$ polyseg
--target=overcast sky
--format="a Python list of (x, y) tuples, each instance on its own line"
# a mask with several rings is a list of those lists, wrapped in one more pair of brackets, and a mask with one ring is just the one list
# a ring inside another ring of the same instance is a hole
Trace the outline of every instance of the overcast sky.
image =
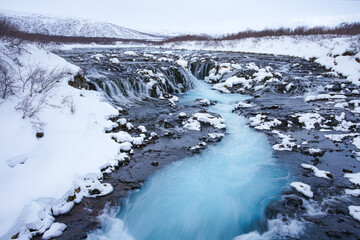
[(149, 32), (159, 32), (163, 31), (178, 32), (209, 33), (226, 33), (235, 32), (249, 28), (254, 29), (262, 29), (266, 27), (292, 26), (301, 25), (327, 25), (332, 26), (347, 21), (360, 21), (360, 0), (245, 0), (208, 0), (204, 1), (190, 0), (181, 0), (175, 1), (165, 0), (52, 0), (0, 0), (0, 9), (45, 14), (49, 14), (70, 17), (77, 17), (104, 21), (114, 23), (126, 27)]

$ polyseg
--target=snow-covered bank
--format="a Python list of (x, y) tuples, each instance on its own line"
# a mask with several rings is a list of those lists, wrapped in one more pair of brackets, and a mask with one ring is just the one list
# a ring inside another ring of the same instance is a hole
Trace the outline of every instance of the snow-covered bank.
[[(53, 69), (66, 69), (66, 74), (50, 88), (39, 92), (34, 91), (26, 84), (20, 81), (14, 83), (13, 89), (16, 94), (0, 100), (0, 187), (2, 194), (0, 202), (0, 239), (8, 239), (14, 236), (24, 239), (30, 238), (37, 233), (44, 233), (54, 221), (53, 215), (64, 213), (70, 210), (74, 204), (80, 202), (83, 196), (89, 195), (89, 189), (95, 188), (104, 193), (111, 191), (112, 187), (99, 182), (98, 178), (102, 176), (100, 169), (105, 166), (116, 164), (114, 160), (122, 158), (126, 155), (119, 152), (119, 146), (103, 130), (112, 126), (109, 116), (117, 115), (119, 111), (103, 100), (99, 92), (75, 89), (69, 86), (68, 82), (80, 69), (58, 56), (32, 45), (23, 45), (24, 49), (18, 53), (14, 53), (7, 43), (0, 42), (2, 58), (18, 76), (23, 76), (23, 80), (35, 69), (45, 69), (49, 71)], [(24, 109), (25, 105), (18, 105), (26, 98), (30, 99), (30, 108), (40, 106), (39, 111), (32, 115), (27, 114)], [(51, 238), (51, 233), (47, 233), (47, 238)]]
[(286, 55), (304, 58), (308, 60), (312, 60), (334, 71), (347, 76), (348, 80), (360, 86), (360, 36), (321, 36), (292, 36), (276, 37), (250, 38), (238, 40), (233, 40), (214, 42), (208, 41), (182, 42), (170, 43), (160, 46), (163, 48), (197, 50), (222, 51), (232, 51), (281, 55)]

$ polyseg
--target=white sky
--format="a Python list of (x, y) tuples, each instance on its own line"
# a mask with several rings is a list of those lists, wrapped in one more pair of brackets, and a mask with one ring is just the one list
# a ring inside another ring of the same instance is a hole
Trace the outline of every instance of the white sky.
[(345, 21), (360, 21), (360, 0), (245, 0), (208, 0), (204, 1), (194, 0), (181, 0), (175, 1), (165, 0), (52, 0), (0, 0), (0, 9), (72, 17), (77, 17), (97, 20), (114, 23), (122, 26), (148, 32), (160, 32), (164, 31), (175, 32), (214, 33), (226, 33), (235, 32), (249, 28), (254, 29), (262, 29), (266, 27), (271, 27), (305, 25), (324, 25), (333, 26)]

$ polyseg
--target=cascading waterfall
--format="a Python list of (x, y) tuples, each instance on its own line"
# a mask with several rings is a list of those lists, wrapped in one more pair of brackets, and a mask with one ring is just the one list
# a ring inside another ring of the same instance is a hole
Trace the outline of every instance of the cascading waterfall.
[(135, 100), (140, 100), (151, 97), (159, 97), (163, 94), (178, 94), (183, 93), (193, 87), (193, 81), (185, 70), (179, 67), (168, 67), (166, 68), (154, 69), (150, 71), (157, 71), (156, 76), (149, 79), (147, 75), (135, 75), (118, 77), (115, 72), (114, 74), (93, 72), (88, 73), (88, 77), (98, 91), (102, 91), (109, 100), (116, 104), (117, 103), (125, 104), (130, 103)]
[(89, 235), (89, 240), (100, 239), (134, 239), (138, 240), (147, 239), (231, 239), (235, 237), (255, 230), (260, 231), (266, 230), (266, 224), (265, 209), (269, 201), (277, 198), (288, 180), (287, 173), (278, 166), (272, 155), (272, 150), (265, 136), (250, 129), (246, 124), (246, 119), (233, 113), (232, 114), (233, 104), (246, 99), (244, 95), (224, 94), (211, 90), (211, 86), (201, 81), (196, 80), (194, 89), (180, 96), (180, 104), (191, 104), (195, 99), (204, 98), (218, 102), (211, 110), (221, 115), (226, 121), (228, 135), (219, 143), (209, 147), (200, 154), (174, 163), (157, 172), (147, 180), (141, 189), (132, 193), (129, 197), (125, 199), (121, 208), (115, 215), (104, 217), (103, 228)]

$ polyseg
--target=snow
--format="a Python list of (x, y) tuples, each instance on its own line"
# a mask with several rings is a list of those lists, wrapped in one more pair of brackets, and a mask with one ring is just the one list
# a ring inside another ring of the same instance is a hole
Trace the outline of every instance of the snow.
[(305, 97), (304, 101), (305, 100), (307, 102), (315, 101), (320, 100), (328, 100), (332, 99), (330, 100), (339, 99), (346, 99), (346, 96), (339, 94), (335, 95), (327, 94), (320, 94), (318, 95), (313, 95)]
[(344, 120), (342, 121), (341, 122), (341, 123), (334, 127), (334, 130), (339, 131), (348, 132), (351, 127), (355, 125), (353, 122)]
[(114, 64), (118, 64), (121, 62), (116, 58), (110, 58), (109, 61)]
[(178, 114), (178, 117), (181, 118), (186, 118), (187, 117), (186, 113), (182, 112)]
[(312, 165), (306, 164), (301, 164), (302, 167), (306, 169), (309, 169), (313, 171), (316, 177), (329, 179), (330, 178), (326, 175), (329, 174), (330, 174), (330, 172), (322, 170), (320, 170), (316, 167)]
[[(360, 135), (355, 133), (351, 133), (349, 134), (329, 134), (324, 136), (328, 138), (332, 141), (335, 142), (340, 142), (344, 139), (348, 137), (352, 137)], [(359, 141), (359, 145), (358, 145), (360, 148), (360, 138)], [(355, 142), (355, 139), (354, 140)]]
[(146, 133), (147, 131), (146, 127), (141, 125), (139, 127), (138, 125), (138, 129), (143, 133)]
[(189, 119), (188, 120), (183, 122), (183, 128), (190, 130), (196, 131), (200, 131), (201, 130), (201, 126), (200, 122), (194, 119), (191, 118)]
[(352, 205), (348, 207), (350, 216), (351, 216), (356, 220), (360, 221), (360, 206), (356, 206)]
[(132, 137), (129, 133), (122, 131), (120, 131), (116, 133), (111, 133), (110, 137), (115, 138), (118, 143), (129, 142), (131, 142), (133, 138)]
[(245, 108), (249, 108), (253, 107), (253, 105), (249, 103), (240, 102), (236, 104), (235, 103), (234, 109)]
[(360, 137), (357, 137), (353, 139), (352, 143), (359, 149), (360, 149)]
[(209, 124), (216, 128), (221, 129), (225, 128), (226, 126), (227, 125), (223, 124), (225, 120), (219, 117), (212, 116), (211, 114), (205, 113), (195, 113), (193, 116), (193, 118), (197, 119), (200, 122)]
[(40, 33), (52, 35), (69, 36), (103, 37), (129, 39), (135, 39), (160, 40), (162, 37), (137, 31), (135, 30), (123, 27), (110, 23), (78, 18), (71, 18), (52, 16), (37, 14), (27, 14), (11, 11), (11, 12), (1, 10), (0, 15), (4, 15), (14, 24), (19, 27), (19, 29), (25, 32), (36, 33)]
[(250, 126), (253, 126), (255, 129), (260, 130), (269, 130), (274, 127), (281, 124), (282, 122), (275, 118), (271, 121), (265, 121), (265, 120), (267, 116), (265, 115), (258, 114), (254, 117), (250, 117), (249, 120), (251, 121)]
[(188, 64), (188, 62), (186, 60), (180, 59), (175, 62), (175, 63), (180, 66), (184, 68), (187, 68)]
[(289, 185), (292, 186), (297, 191), (310, 198), (314, 197), (313, 196), (313, 192), (311, 191), (311, 187), (307, 184), (300, 182), (293, 182)]
[(344, 174), (344, 177), (349, 179), (349, 181), (355, 184), (360, 185), (360, 172), (356, 173), (350, 173)]
[(297, 147), (297, 144), (293, 141), (295, 141), (290, 135), (286, 135), (281, 133), (277, 130), (273, 130), (272, 133), (279, 135), (278, 136), (282, 141), (281, 143), (273, 145), (272, 149), (279, 151), (292, 151), (294, 147)]
[(239, 78), (235, 76), (229, 78), (224, 82), (213, 85), (213, 87), (212, 88), (220, 91), (224, 93), (229, 93), (231, 92), (227, 89), (233, 87), (233, 85), (239, 84), (241, 83), (246, 86), (250, 86), (250, 80), (246, 80), (245, 78)]
[(61, 214), (65, 214), (69, 212), (73, 207), (74, 206), (74, 202), (66, 202), (64, 203), (63, 203), (59, 206), (55, 207), (52, 207), (53, 216), (56, 216)]
[[(102, 166), (115, 164), (113, 159), (125, 157), (119, 153), (119, 145), (111, 139), (110, 135), (104, 133), (105, 128), (114, 125), (108, 120), (109, 116), (117, 115), (118, 111), (107, 102), (103, 102), (101, 94), (95, 91), (79, 90), (71, 87), (67, 84), (68, 78), (66, 78), (56, 84), (54, 89), (49, 91), (48, 104), (38, 114), (36, 118), (22, 118), (22, 113), (14, 109), (20, 100), (17, 96), (9, 98), (0, 105), (0, 187), (2, 191), (3, 200), (0, 206), (0, 238), (9, 238), (20, 231), (20, 236), (25, 238), (30, 237), (37, 233), (43, 233), (51, 224), (53, 220), (51, 209), (57, 214), (65, 213), (72, 207), (71, 203), (65, 204), (67, 197), (74, 195), (75, 190), (84, 183), (84, 177), (90, 174), (93, 181), (102, 175), (100, 170)], [(67, 67), (74, 75), (79, 69), (68, 63), (62, 58), (31, 45), (27, 45), (27, 50), (17, 57), (24, 67), (20, 70), (25, 71), (29, 63), (37, 63), (46, 65)], [(64, 99), (71, 99), (76, 110), (72, 112), (67, 104), (62, 104)], [(44, 131), (44, 137), (37, 139), (35, 135), (38, 130)], [(30, 233), (28, 228), (36, 230)], [(107, 186), (107, 193), (111, 186)]]
[(316, 113), (298, 113), (294, 115), (297, 117), (298, 117), (299, 122), (305, 124), (305, 128), (309, 130), (315, 128), (315, 124), (317, 123), (320, 124), (323, 119), (320, 114)]
[(126, 151), (130, 151), (132, 147), (132, 144), (129, 142), (124, 142), (122, 143), (121, 143), (118, 145), (120, 150)]
[(355, 197), (359, 197), (360, 195), (360, 189), (345, 189), (345, 194), (351, 195)]
[(42, 238), (45, 239), (49, 239), (57, 237), (62, 235), (63, 231), (65, 230), (67, 226), (65, 224), (56, 222), (52, 224), (49, 230), (48, 230), (44, 233)]
[(116, 121), (122, 126), (125, 126), (127, 122), (128, 121), (124, 118), (121, 118)]
[(219, 139), (225, 136), (223, 133), (208, 133), (208, 136), (212, 139)]
[(133, 51), (126, 51), (122, 54), (130, 56), (138, 56), (138, 54), (137, 54)]
[(290, 36), (274, 37), (250, 38), (235, 40), (220, 41), (212, 44), (207, 41), (182, 42), (170, 43), (162, 45), (161, 47), (177, 49), (220, 51), (231, 51), (255, 53), (273, 54), (278, 55), (286, 55), (303, 58), (308, 60), (314, 57), (316, 62), (337, 73), (340, 73), (347, 77), (347, 80), (355, 84), (360, 85), (359, 77), (360, 75), (360, 64), (357, 63), (355, 59), (358, 55), (352, 56), (340, 56), (346, 51), (359, 51), (358, 47), (354, 43), (358, 42), (359, 36), (346, 36), (321, 35), (317, 36)]

